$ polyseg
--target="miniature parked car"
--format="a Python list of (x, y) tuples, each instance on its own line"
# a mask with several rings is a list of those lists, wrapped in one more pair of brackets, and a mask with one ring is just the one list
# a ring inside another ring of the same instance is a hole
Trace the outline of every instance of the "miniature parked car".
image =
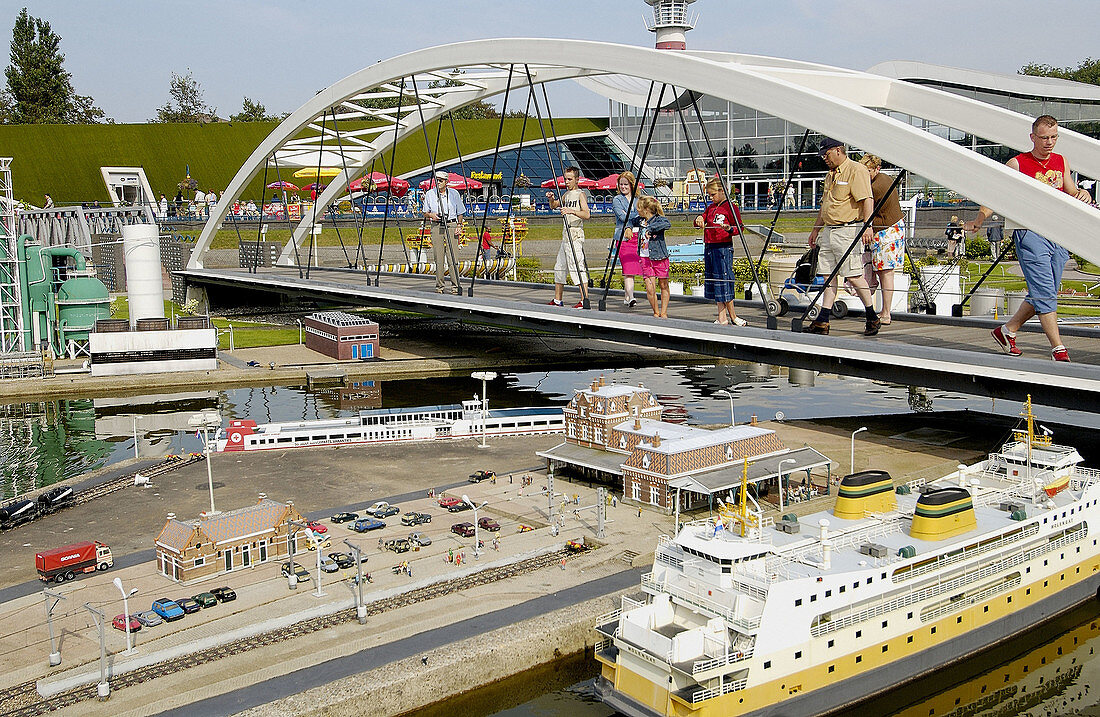
[(459, 523), (452, 525), (451, 532), (463, 537), (473, 537), (475, 534), (475, 528), (471, 523), (465, 522), (463, 523)]
[(155, 612), (151, 610), (135, 613), (133, 615), (143, 626), (148, 627), (156, 626), (162, 624), (164, 620)]
[(469, 482), (474, 483), (478, 483), (484, 480), (490, 480), (496, 476), (495, 472), (491, 470), (479, 470), (469, 476)]
[(386, 523), (383, 521), (371, 518), (357, 520), (352, 526), (352, 530), (362, 533), (378, 529), (386, 528)]
[(336, 563), (339, 568), (344, 569), (354, 567), (355, 563), (354, 557), (347, 553), (339, 552), (333, 552), (328, 555), (329, 558)]
[(317, 521), (308, 521), (307, 525), (314, 533), (318, 534), (322, 534), (327, 533), (328, 529), (325, 525)]
[(391, 505), (385, 501), (380, 501), (365, 510), (366, 513), (376, 518), (385, 518), (393, 515), (397, 515), (400, 511), (398, 507)]
[(431, 515), (426, 513), (414, 512), (407, 512), (401, 518), (401, 522), (403, 525), (410, 526), (429, 523), (431, 522)]
[(410, 542), (405, 539), (392, 539), (385, 542), (384, 546), (387, 550), (391, 550), (397, 553), (401, 553), (408, 552), (411, 548)]
[(493, 519), (488, 517), (483, 517), (478, 520), (478, 527), (481, 529), (494, 532), (498, 531), (502, 528), (499, 523)]
[[(117, 630), (126, 631), (126, 614), (118, 614), (113, 620), (112, 624)], [(129, 628), (130, 632), (135, 632), (141, 630), (142, 624), (134, 614), (129, 614)]]
[(218, 603), (216, 596), (210, 592), (203, 592), (193, 596), (192, 599), (198, 603), (203, 608), (215, 607)]
[(236, 599), (236, 593), (230, 588), (226, 586), (215, 588), (209, 591), (221, 602), (228, 602)]
[(407, 539), (410, 544), (425, 547), (431, 545), (432, 543), (431, 539), (423, 533), (418, 531), (410, 534)]
[(472, 509), (470, 505), (464, 501), (459, 501), (458, 503), (451, 505), (447, 507), (448, 512), (456, 513)]
[(167, 598), (160, 598), (152, 603), (151, 610), (165, 620), (171, 621), (185, 617), (186, 612), (174, 601)]
[(197, 612), (201, 609), (200, 603), (189, 597), (175, 599), (176, 604), (187, 614), (191, 614)]
[(328, 557), (321, 558), (321, 570), (326, 573), (336, 573), (340, 568), (336, 561)]
[(323, 549), (331, 548), (331, 539), (327, 536), (317, 536), (317, 542), (312, 541), (308, 541), (304, 548), (311, 551), (315, 550), (319, 547)]
[[(298, 582), (307, 582), (310, 580), (310, 576), (307, 570), (300, 563), (295, 563), (294, 568), (294, 572)], [(290, 573), (290, 562), (284, 562), (281, 567), (281, 573), (284, 578), (288, 577)]]
[(340, 523), (351, 522), (359, 519), (359, 514), (352, 512), (340, 512), (330, 517), (330, 521), (333, 523)]
[(459, 497), (449, 496), (444, 495), (437, 500), (440, 507), (449, 510), (453, 505), (460, 504), (463, 502)]

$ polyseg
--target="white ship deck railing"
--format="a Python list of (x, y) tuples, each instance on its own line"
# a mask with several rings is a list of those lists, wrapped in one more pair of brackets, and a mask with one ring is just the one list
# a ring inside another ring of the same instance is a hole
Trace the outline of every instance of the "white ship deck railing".
[(811, 636), (816, 637), (867, 621), (882, 615), (943, 594), (953, 593), (966, 586), (1022, 564), (1042, 555), (1059, 549), (1081, 538), (1081, 530), (1075, 530), (1055, 540), (1025, 551), (1021, 551), (983, 567), (976, 572), (969, 572), (945, 582), (940, 582), (922, 589), (913, 591), (865, 609), (811, 627)]
[(696, 704), (731, 692), (743, 690), (747, 685), (747, 679), (742, 679), (724, 683), (719, 687), (696, 691), (692, 693), (691, 700), (691, 704)]
[(974, 604), (1020, 585), (1022, 580), (1018, 573), (1014, 578), (991, 586), (971, 596), (953, 603), (949, 603), (929, 612), (920, 614), (921, 622), (928, 622), (969, 607)]
[(1095, 483), (1100, 482), (1100, 470), (1093, 469), (1076, 466), (1071, 476), (1071, 489), (1079, 491), (1084, 489)]
[(739, 616), (728, 606), (704, 597), (692, 591), (665, 583), (661, 583), (654, 580), (652, 572), (642, 575), (642, 588), (657, 594), (666, 593), (692, 606), (723, 619), (728, 623), (747, 632), (755, 630), (760, 627), (760, 617), (747, 619)]
[(950, 565), (972, 559), (985, 553), (996, 550), (1036, 535), (1039, 530), (1038, 524), (1032, 523), (1023, 527), (1022, 531), (1005, 535), (994, 541), (979, 543), (968, 546), (957, 552), (941, 555), (935, 560), (923, 565), (919, 565), (900, 573), (895, 573), (892, 577), (895, 582), (902, 582), (940, 570)]
[(754, 648), (750, 648), (746, 650), (736, 650), (719, 657), (703, 661), (695, 661), (692, 666), (692, 675), (709, 670), (733, 664), (750, 659), (754, 652)]
[[(834, 550), (858, 546), (875, 538), (888, 536), (901, 532), (901, 523), (906, 517), (900, 514), (889, 514), (885, 517), (880, 516), (874, 518), (872, 523), (844, 532), (829, 533), (828, 538)], [(801, 546), (795, 550), (779, 554), (780, 559), (798, 562), (805, 561), (810, 555), (820, 555), (822, 547), (820, 541), (812, 544)], [(898, 557), (877, 559), (876, 566), (896, 561)], [(815, 561), (814, 565), (821, 567)]]

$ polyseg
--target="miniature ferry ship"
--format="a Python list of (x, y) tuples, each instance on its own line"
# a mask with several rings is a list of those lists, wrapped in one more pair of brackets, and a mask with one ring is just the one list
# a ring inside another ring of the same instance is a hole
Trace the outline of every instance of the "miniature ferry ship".
[(337, 419), (259, 424), (251, 420), (232, 420), (228, 428), (220, 430), (216, 445), (217, 451), (244, 451), (371, 443), (392, 443), (499, 436), (564, 432), (564, 419), (561, 407), (536, 407), (482, 410), (482, 403), (476, 399), (461, 404), (362, 411), (355, 417)]
[(920, 480), (896, 486), (885, 471), (867, 471), (843, 477), (833, 511), (776, 521), (764, 515), (742, 484), (738, 506), (723, 504), (717, 518), (687, 523), (674, 538), (660, 536), (652, 571), (642, 577), (643, 601), (622, 597), (622, 608), (598, 619), (595, 656), (602, 666), (596, 695), (626, 715), (820, 715), (839, 710), (960, 661), (1099, 594), (1100, 550), (1093, 527), (1100, 522), (1100, 471), (1084, 468), (1078, 451), (1035, 435), (1029, 398), (1025, 427), (985, 460), (930, 483)]

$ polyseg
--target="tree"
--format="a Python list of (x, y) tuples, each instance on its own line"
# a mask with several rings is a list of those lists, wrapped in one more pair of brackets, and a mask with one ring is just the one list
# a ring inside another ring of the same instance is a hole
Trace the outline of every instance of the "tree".
[(232, 122), (275, 122), (280, 121), (286, 117), (286, 113), (280, 116), (268, 114), (264, 105), (256, 102), (245, 96), (243, 100), (241, 113), (230, 115), (229, 120)]
[(1089, 84), (1100, 85), (1100, 60), (1095, 60), (1090, 57), (1080, 62), (1076, 67), (1055, 67), (1050, 65), (1038, 63), (1030, 63), (1024, 66), (1019, 70), (1019, 74), (1035, 76), (1054, 77)]
[(5, 70), (7, 89), (0, 105), (8, 105), (0, 109), (6, 120), (15, 123), (74, 123), (101, 122), (106, 119), (104, 111), (94, 105), (92, 97), (76, 95), (71, 82), (71, 75), (64, 68), (65, 55), (60, 51), (61, 38), (52, 29), (49, 22), (29, 15), (24, 7), (15, 22), (10, 50), (10, 63)]
[(151, 121), (167, 123), (214, 122), (219, 121), (216, 109), (205, 104), (201, 87), (188, 68), (187, 74), (182, 76), (172, 71), (169, 90), (170, 98), (168, 102), (157, 109), (157, 117)]

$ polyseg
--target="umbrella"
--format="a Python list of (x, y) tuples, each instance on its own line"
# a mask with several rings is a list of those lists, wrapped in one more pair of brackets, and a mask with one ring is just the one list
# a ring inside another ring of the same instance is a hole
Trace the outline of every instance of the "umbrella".
[(389, 189), (392, 195), (400, 198), (407, 194), (410, 187), (408, 182), (399, 178), (391, 178), (382, 172), (373, 172), (369, 175), (352, 181), (348, 186), (348, 191), (371, 191), (375, 189), (382, 191)]
[(295, 178), (308, 179), (330, 178), (338, 176), (342, 171), (341, 169), (328, 167), (322, 167), (319, 169), (315, 167), (308, 167), (297, 170), (293, 175)]
[[(480, 181), (465, 177), (460, 174), (449, 172), (448, 187), (458, 189), (481, 189), (483, 185)], [(422, 181), (419, 185), (421, 190), (426, 190), (433, 186), (433, 180), (430, 178)]]
[[(546, 180), (539, 185), (544, 188), (548, 188), (555, 187), (563, 189), (567, 187), (563, 176), (559, 176), (551, 180)], [(578, 188), (595, 188), (596, 181), (581, 177), (578, 181)]]
[[(596, 182), (594, 188), (601, 190), (617, 190), (618, 186), (619, 174), (615, 173), (604, 178)], [(637, 185), (637, 189), (642, 189), (645, 187), (644, 182), (639, 179)]]
[(299, 191), (298, 187), (292, 183), (280, 180), (267, 185), (267, 189), (281, 189), (291, 191)]
[(305, 191), (310, 192), (314, 191), (321, 192), (328, 186), (317, 183), (312, 183), (301, 188), (301, 191)]

